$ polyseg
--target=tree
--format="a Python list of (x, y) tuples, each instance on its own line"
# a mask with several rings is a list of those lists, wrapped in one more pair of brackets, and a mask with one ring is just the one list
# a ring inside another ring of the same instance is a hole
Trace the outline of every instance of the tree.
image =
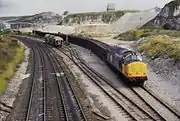
[(165, 29), (171, 29), (172, 28), (170, 24), (169, 23), (165, 23), (163, 27)]
[(69, 12), (68, 11), (64, 11), (63, 14), (63, 15), (67, 15)]

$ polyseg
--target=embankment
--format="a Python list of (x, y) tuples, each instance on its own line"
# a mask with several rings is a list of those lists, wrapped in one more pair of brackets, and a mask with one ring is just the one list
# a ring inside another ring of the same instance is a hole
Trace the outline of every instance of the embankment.
[(24, 47), (21, 43), (20, 44), (18, 40), (10, 37), (6, 37), (2, 36), (1, 38), (0, 36), (0, 94), (2, 94), (2, 91), (3, 93), (7, 85), (9, 80), (13, 75), (16, 70), (16, 68), (18, 65), (22, 60), (24, 56)]

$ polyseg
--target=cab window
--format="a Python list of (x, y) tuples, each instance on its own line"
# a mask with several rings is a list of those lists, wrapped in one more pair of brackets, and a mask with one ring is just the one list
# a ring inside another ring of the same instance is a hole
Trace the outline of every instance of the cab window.
[(56, 44), (58, 44), (58, 41), (56, 41)]
[(134, 61), (138, 60), (138, 59), (136, 55), (132, 55), (131, 57), (132, 61)]
[(126, 56), (124, 59), (124, 63), (129, 63), (135, 61), (140, 61), (138, 57), (136, 56), (138, 55), (128, 55), (130, 56)]

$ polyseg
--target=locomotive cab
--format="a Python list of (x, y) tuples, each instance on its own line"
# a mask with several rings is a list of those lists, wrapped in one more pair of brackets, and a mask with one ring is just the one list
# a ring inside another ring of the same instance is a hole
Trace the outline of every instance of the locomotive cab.
[(55, 42), (55, 46), (62, 46), (63, 42), (62, 44), (63, 40), (61, 37), (55, 37), (54, 42)]
[(127, 55), (129, 56), (123, 57), (124, 64), (125, 64), (135, 61), (139, 61), (139, 60), (136, 55)]
[(136, 82), (138, 82), (143, 84), (146, 79), (147, 81), (147, 68), (145, 63), (143, 63), (141, 58), (137, 55), (136, 54), (136, 53), (128, 55), (124, 57), (123, 58), (123, 65), (122, 63), (123, 68), (122, 68), (123, 70), (122, 71), (125, 76), (132, 82), (138, 83)]
[(107, 59), (108, 63), (109, 63), (117, 70), (126, 77), (127, 80), (125, 80), (131, 83), (131, 84), (135, 84), (142, 85), (147, 78), (147, 68), (145, 63), (143, 63), (141, 58), (136, 52), (129, 50), (128, 49), (116, 46), (112, 46), (108, 48)]
[(54, 40), (54, 45), (57, 46), (59, 45), (59, 41), (55, 39)]

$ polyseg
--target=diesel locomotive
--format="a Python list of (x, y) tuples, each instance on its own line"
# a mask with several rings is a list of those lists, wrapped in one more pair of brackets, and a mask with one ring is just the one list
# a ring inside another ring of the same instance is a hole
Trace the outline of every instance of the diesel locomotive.
[(108, 48), (107, 55), (107, 59), (108, 63), (109, 63), (119, 72), (132, 84), (143, 85), (144, 83), (147, 79), (147, 68), (146, 64), (142, 62), (142, 59), (138, 56), (136, 52), (129, 50), (128, 49), (116, 46), (111, 46)]
[(63, 38), (61, 38), (61, 37), (48, 34), (46, 34), (44, 38), (45, 42), (46, 43), (56, 47), (61, 47), (63, 43)]

